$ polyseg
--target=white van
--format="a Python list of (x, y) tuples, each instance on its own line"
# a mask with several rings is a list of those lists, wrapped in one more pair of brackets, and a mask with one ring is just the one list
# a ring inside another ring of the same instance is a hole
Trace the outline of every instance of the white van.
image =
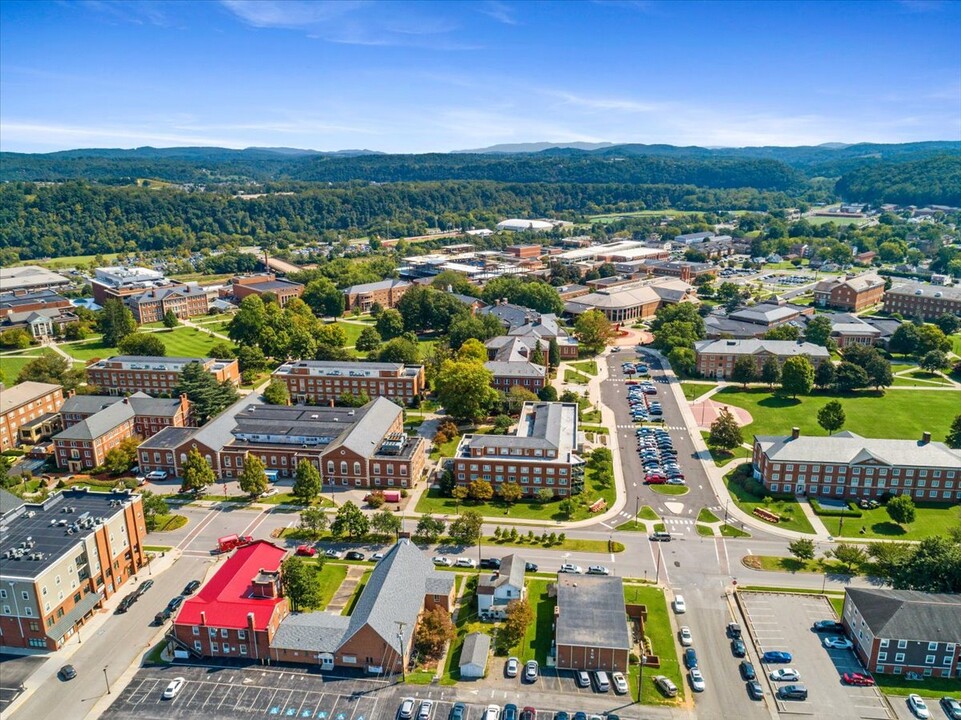
[(598, 670), (593, 673), (593, 677), (596, 691), (605, 693), (609, 691), (610, 687), (609, 677), (605, 671)]

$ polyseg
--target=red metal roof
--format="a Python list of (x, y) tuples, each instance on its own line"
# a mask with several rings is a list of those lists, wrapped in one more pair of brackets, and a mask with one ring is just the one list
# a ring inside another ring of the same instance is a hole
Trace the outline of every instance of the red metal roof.
[(261, 598), (252, 596), (252, 580), (262, 571), (278, 571), (287, 551), (267, 541), (261, 540), (236, 550), (208, 582), (192, 597), (184, 603), (175, 620), (176, 624), (187, 625), (201, 625), (201, 612), (205, 613), (207, 626), (222, 628), (248, 628), (247, 614), (254, 613), (255, 630), (265, 630), (277, 606), (283, 598)]

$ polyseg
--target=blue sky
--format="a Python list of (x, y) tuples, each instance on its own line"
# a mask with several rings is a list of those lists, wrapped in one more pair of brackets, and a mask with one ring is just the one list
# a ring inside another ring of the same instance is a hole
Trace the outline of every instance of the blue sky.
[(86, 1), (58, 2), (4, 0), (0, 5), (0, 150), (40, 152), (70, 148), (205, 145), (232, 147), (283, 146), (327, 150), (365, 148), (394, 152), (443, 151), (529, 141), (599, 141), (737, 146), (961, 139), (961, 3), (920, 0), (881, 2), (524, 2), (301, 2), (297, 0), (229, 0), (192, 3)]

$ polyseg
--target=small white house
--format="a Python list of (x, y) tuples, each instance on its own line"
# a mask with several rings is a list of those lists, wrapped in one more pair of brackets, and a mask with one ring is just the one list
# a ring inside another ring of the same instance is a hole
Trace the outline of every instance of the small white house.
[(490, 635), (480, 632), (473, 632), (466, 637), (462, 648), (459, 664), (460, 679), (483, 678), (486, 673), (491, 641)]
[(488, 614), (496, 618), (504, 618), (506, 614), (506, 607), (511, 601), (523, 599), (526, 592), (525, 583), (525, 570), (526, 562), (515, 553), (502, 559), (501, 568), (480, 577), (477, 590), (478, 610), (480, 615)]

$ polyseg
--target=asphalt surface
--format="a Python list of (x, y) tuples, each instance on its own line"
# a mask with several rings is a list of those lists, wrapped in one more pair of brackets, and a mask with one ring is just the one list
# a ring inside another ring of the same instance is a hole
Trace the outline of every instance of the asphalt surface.
[(45, 661), (44, 656), (21, 656), (2, 654), (0, 658), (0, 714), (4, 714), (7, 708), (23, 691), (23, 684)]

